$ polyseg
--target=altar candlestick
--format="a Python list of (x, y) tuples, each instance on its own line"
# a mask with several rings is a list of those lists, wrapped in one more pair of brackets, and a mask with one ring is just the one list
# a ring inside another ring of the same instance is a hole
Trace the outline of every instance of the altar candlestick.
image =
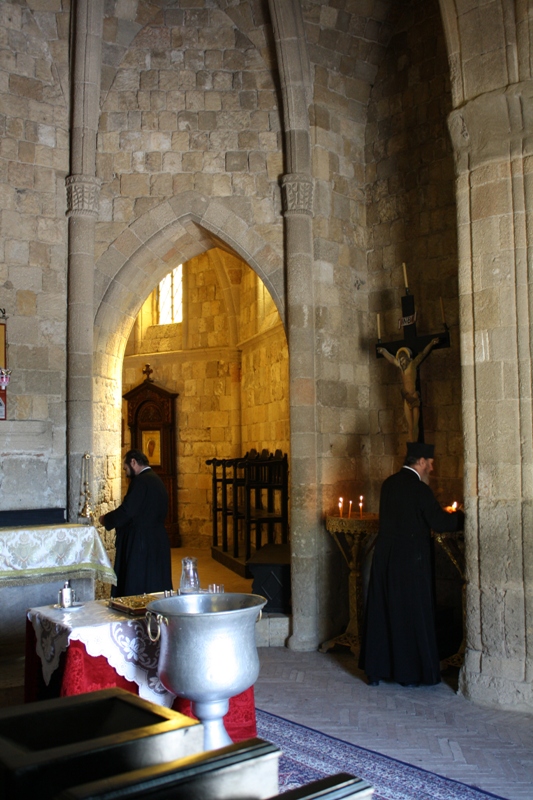
[(350, 519), (351, 517), (352, 501), (351, 499), (349, 502), (349, 511), (348, 518)]
[(378, 312), (377, 317), (377, 334), (378, 340), (381, 340), (381, 328), (380, 319), (380, 315)]
[(340, 496), (338, 506), (339, 504), (339, 510), (340, 516), (342, 519), (343, 509), (343, 498), (341, 497)]
[(444, 307), (442, 297), (440, 297), (440, 304), (442, 321), (445, 326), (446, 324), (445, 314)]
[(360, 518), (362, 519), (363, 498), (363, 497), (361, 494), (360, 499), (359, 505), (360, 513)]
[(405, 285), (405, 289), (407, 290), (409, 289), (407, 276), (406, 265), (404, 261), (402, 264), (404, 280)]

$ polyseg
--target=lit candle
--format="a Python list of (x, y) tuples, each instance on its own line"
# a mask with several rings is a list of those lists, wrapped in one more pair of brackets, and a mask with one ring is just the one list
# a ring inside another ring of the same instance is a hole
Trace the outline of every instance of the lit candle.
[(342, 519), (343, 509), (343, 499), (341, 496), (339, 499), (339, 504), (338, 502), (340, 516)]
[(452, 510), (455, 511), (457, 510), (457, 505), (458, 505), (456, 501), (454, 501), (452, 505)]
[(441, 296), (440, 298), (440, 304), (442, 321), (445, 326), (446, 324), (445, 315), (443, 301)]
[(352, 502), (350, 499), (349, 504), (349, 511), (348, 518), (351, 518), (351, 516)]
[(359, 507), (360, 511), (360, 518), (362, 518), (363, 499), (363, 498), (362, 494), (360, 497)]
[(381, 340), (381, 328), (380, 319), (380, 315), (378, 312), (377, 317), (377, 334), (378, 340)]
[(407, 275), (406, 266), (405, 262), (402, 263), (403, 272), (405, 287), (407, 289), (409, 288), (408, 283)]

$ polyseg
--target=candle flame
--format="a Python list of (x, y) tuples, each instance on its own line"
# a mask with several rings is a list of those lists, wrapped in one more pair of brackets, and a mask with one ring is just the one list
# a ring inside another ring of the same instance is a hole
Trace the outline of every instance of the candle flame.
[(453, 512), (454, 511), (458, 510), (457, 509), (457, 505), (458, 505), (456, 501), (454, 501), (452, 505)]

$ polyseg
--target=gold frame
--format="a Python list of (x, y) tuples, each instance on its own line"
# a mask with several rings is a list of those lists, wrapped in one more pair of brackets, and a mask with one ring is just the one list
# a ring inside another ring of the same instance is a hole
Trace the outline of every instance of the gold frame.
[(142, 430), (142, 452), (147, 456), (150, 466), (161, 466), (161, 430)]

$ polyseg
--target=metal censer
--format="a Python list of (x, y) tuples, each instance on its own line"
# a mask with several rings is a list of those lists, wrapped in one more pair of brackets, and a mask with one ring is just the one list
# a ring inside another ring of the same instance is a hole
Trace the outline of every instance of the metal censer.
[(161, 639), (158, 671), (160, 680), (167, 690), (178, 696), (191, 700), (193, 712), (204, 726), (204, 750), (218, 749), (232, 743), (223, 724), (223, 718), (229, 707), (229, 699), (253, 685), (259, 675), (259, 662), (255, 637), (255, 623), (267, 600), (262, 596), (227, 592), (227, 594), (189, 594), (153, 601), (147, 605), (146, 617), (149, 636), (154, 641)]

